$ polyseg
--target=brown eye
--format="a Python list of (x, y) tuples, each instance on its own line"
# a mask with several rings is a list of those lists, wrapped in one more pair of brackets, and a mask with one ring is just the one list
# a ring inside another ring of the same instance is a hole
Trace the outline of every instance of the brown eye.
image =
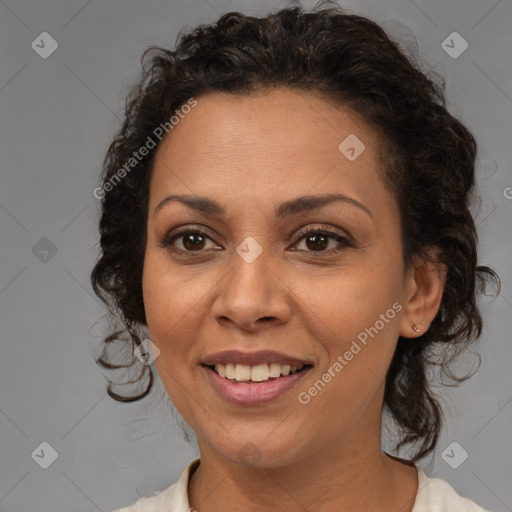
[(327, 248), (329, 242), (329, 238), (324, 235), (320, 234), (310, 235), (305, 237), (305, 241), (308, 248), (314, 251), (323, 250)]
[(325, 254), (336, 253), (347, 247), (354, 247), (354, 246), (349, 236), (343, 236), (336, 232), (325, 228), (321, 229), (317, 227), (315, 228), (309, 228), (302, 231), (297, 234), (300, 237), (298, 241), (299, 243), (302, 239), (305, 249), (299, 249), (299, 250), (311, 253)]
[(209, 247), (205, 247), (208, 241), (213, 242), (206, 232), (199, 230), (184, 230), (178, 233), (170, 234), (168, 235), (162, 240), (161, 245), (164, 249), (168, 247), (173, 250), (185, 252), (199, 252), (208, 248)]
[(205, 238), (201, 235), (191, 233), (186, 235), (182, 236), (183, 240), (183, 245), (186, 249), (191, 251), (204, 248)]

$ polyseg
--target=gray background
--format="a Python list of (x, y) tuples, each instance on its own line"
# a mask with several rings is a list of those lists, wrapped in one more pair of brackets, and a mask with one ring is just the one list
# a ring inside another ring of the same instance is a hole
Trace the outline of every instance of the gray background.
[[(198, 452), (194, 444), (187, 444), (162, 397), (159, 381), (150, 397), (136, 404), (120, 404), (107, 397), (102, 373), (93, 360), (97, 338), (91, 335), (91, 326), (105, 312), (89, 285), (89, 275), (97, 254), (98, 202), (93, 195), (102, 158), (122, 116), (126, 86), (136, 82), (140, 52), (150, 44), (172, 46), (179, 29), (214, 20), (219, 14), (233, 9), (258, 15), (287, 3), (207, 0), (169, 1), (122, 1), (76, 0), (70, 1), (0, 0), (0, 306), (1, 336), (0, 381), (0, 511), (108, 511), (167, 487)], [(512, 110), (511, 51), (512, 6), (509, 0), (414, 0), (369, 1), (351, 0), (342, 5), (382, 23), (405, 44), (410, 31), (417, 37), (420, 58), (446, 76), (450, 110), (470, 127), (479, 142), (478, 178), (483, 200), (477, 213), (481, 263), (490, 264), (502, 277), (502, 295), (496, 299), (486, 298), (482, 302), (486, 323), (481, 342), (482, 365), (476, 376), (456, 390), (440, 391), (448, 399), (447, 423), (434, 458), (422, 465), (430, 474), (448, 480), (457, 491), (493, 511), (512, 511), (512, 452), (510, 440), (512, 409), (510, 318), (512, 314), (511, 252), (512, 176), (511, 114)], [(455, 30), (470, 44), (464, 54), (452, 59), (440, 45)], [(52, 55), (43, 60), (30, 45), (46, 30), (60, 45)], [(37, 447), (47, 441), (59, 454), (48, 470), (40, 467), (31, 456), (35, 449), (42, 461), (51, 452)], [(454, 460), (468, 452), (468, 459), (455, 470), (442, 459), (443, 450), (453, 442), (459, 443), (449, 453)]]

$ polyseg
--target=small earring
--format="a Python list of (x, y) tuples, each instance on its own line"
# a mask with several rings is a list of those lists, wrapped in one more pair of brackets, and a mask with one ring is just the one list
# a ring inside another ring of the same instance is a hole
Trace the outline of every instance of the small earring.
[(411, 327), (416, 333), (420, 332), (420, 329), (411, 321), (410, 323)]

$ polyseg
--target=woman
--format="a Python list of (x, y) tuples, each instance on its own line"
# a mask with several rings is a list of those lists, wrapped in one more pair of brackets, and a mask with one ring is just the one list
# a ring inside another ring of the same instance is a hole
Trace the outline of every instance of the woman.
[[(445, 109), (442, 87), (417, 70), (375, 22), (331, 8), (307, 13), (293, 7), (259, 19), (232, 12), (179, 38), (176, 50), (154, 49), (145, 54), (143, 77), (128, 99), (124, 125), (110, 147), (104, 163), (103, 184), (94, 193), (102, 198), (101, 257), (91, 275), (95, 291), (125, 323), (134, 353), (142, 351), (140, 328), (146, 328), (159, 353), (155, 366), (171, 400), (196, 435), (201, 456), (187, 466), (176, 484), (121, 511), (319, 510), (445, 512), (484, 510), (438, 479), (429, 479), (414, 463), (435, 449), (441, 426), (441, 409), (429, 387), (426, 367), (435, 359), (444, 369), (447, 359), (439, 355), (459, 352), (480, 335), (482, 320), (476, 304), (477, 281), (497, 277), (489, 268), (477, 266), (475, 226), (468, 207), (473, 186), (476, 143), (470, 132)], [(381, 449), (381, 423), (384, 412), (396, 423), (401, 446), (410, 448), (410, 461), (391, 456)], [(138, 399), (149, 392), (149, 387), (133, 398), (108, 390), (118, 400)], [(114, 367), (106, 351), (99, 364)]]

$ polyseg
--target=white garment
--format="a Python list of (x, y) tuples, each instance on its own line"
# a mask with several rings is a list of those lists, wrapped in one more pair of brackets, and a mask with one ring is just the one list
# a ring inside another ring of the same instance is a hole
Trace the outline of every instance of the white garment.
[[(418, 467), (418, 491), (412, 512), (487, 512), (470, 500), (459, 496), (453, 488), (446, 482), (437, 478), (430, 478)], [(188, 487), (189, 477), (200, 463), (199, 458), (189, 463), (176, 482), (164, 490), (151, 497), (143, 497), (131, 506), (119, 509), (112, 512), (195, 512), (190, 506), (188, 500)]]

